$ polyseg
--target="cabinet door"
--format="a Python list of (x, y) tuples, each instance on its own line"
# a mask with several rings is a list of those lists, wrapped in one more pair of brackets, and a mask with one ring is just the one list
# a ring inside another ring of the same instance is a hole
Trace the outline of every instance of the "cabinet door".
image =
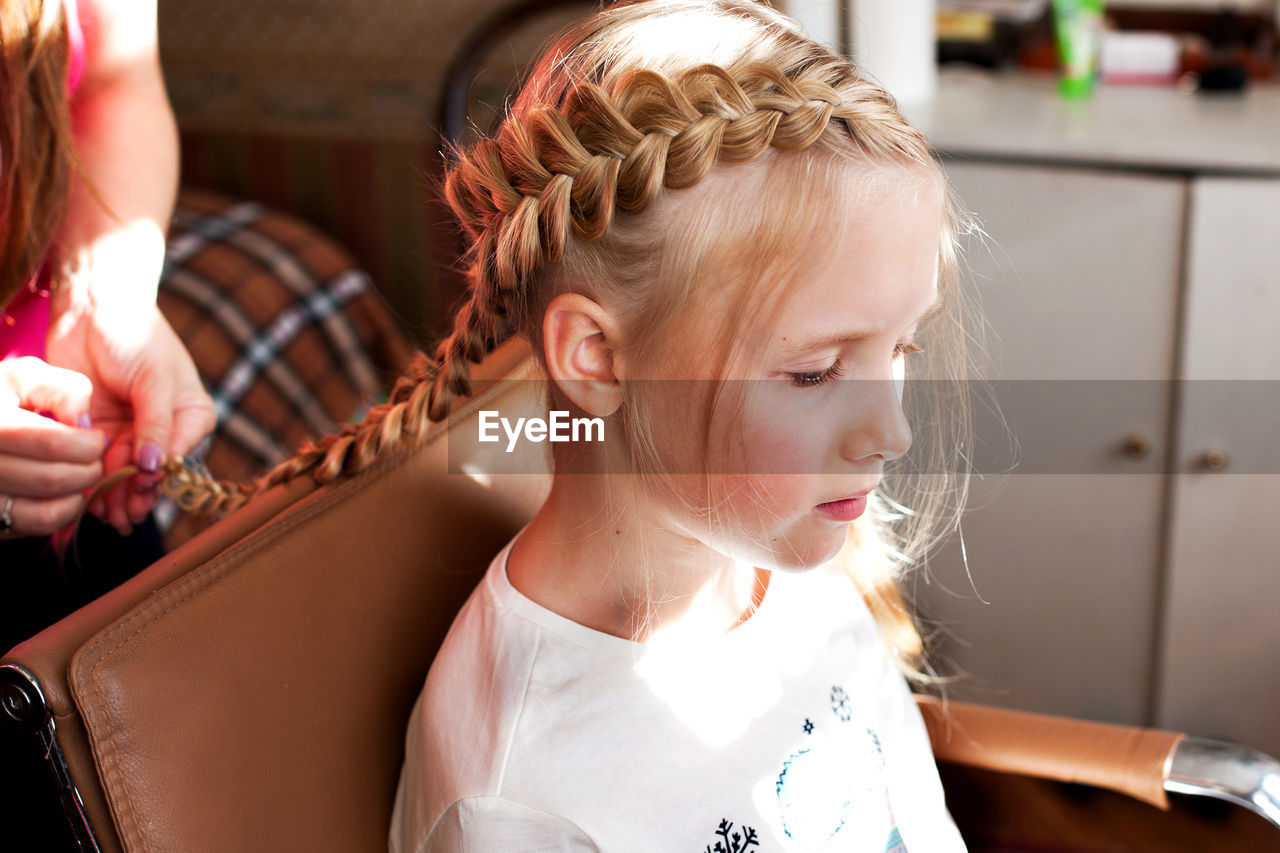
[[(1280, 304), (1280, 180), (1204, 178), (1194, 182), (1191, 209), (1183, 363), (1171, 512), (1169, 576), (1160, 665), (1158, 724), (1210, 736), (1227, 737), (1280, 755), (1280, 555)], [(1224, 467), (1216, 470), (1205, 465), (1205, 452), (1220, 450)]]
[[(989, 374), (996, 397), (1022, 446), (1022, 465), (1012, 474), (975, 476), (963, 530), (967, 572), (957, 537), (930, 562), (935, 583), (914, 582), (915, 597), (940, 628), (943, 669), (950, 660), (969, 674), (954, 695), (1002, 705), (1137, 724), (1149, 716), (1164, 481), (1185, 186), (1181, 179), (1075, 169), (954, 162), (946, 167), (965, 206), (976, 214), (989, 239), (987, 246), (970, 246), (967, 259), (992, 333)], [(1124, 454), (1125, 439), (1134, 433), (1144, 437), (1150, 449), (1142, 459)]]

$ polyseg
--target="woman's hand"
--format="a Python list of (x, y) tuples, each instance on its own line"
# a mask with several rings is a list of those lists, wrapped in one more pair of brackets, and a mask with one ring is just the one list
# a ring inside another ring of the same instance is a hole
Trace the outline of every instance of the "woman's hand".
[(145, 518), (153, 505), (163, 457), (188, 453), (214, 425), (213, 407), (182, 344), (154, 304), (164, 255), (164, 234), (171, 215), (178, 176), (178, 136), (159, 67), (155, 0), (94, 0), (92, 25), (86, 29), (87, 64), (84, 78), (71, 103), (80, 169), (71, 182), (66, 217), (57, 241), (59, 261), (47, 350), (49, 362), (81, 372), (93, 382), (92, 416), (112, 439), (103, 463), (107, 477), (131, 464), (145, 472), (113, 487), (89, 510), (123, 533)]
[[(0, 361), (0, 522), (8, 521), (9, 529), (0, 539), (49, 535), (73, 522), (82, 511), (85, 499), (82, 492), (92, 487), (103, 475), (104, 432), (87, 428), (92, 388), (90, 380), (82, 374), (52, 366), (33, 357)], [(39, 413), (48, 411), (56, 420)]]
[(71, 105), (81, 171), (71, 182), (66, 218), (58, 242), (61, 263), (58, 287), (54, 290), (48, 346), (48, 361), (84, 373), (93, 383), (92, 416), (112, 437), (104, 462), (106, 476), (134, 463), (145, 473), (115, 486), (89, 510), (123, 533), (145, 518), (153, 505), (163, 457), (188, 453), (214, 426), (214, 411), (187, 352), (154, 304), (163, 259), (164, 235), (171, 214), (178, 175), (177, 133), (159, 65), (155, 0), (96, 0), (93, 26), (86, 31), (88, 66)]
[(58, 315), (50, 329), (48, 352), (49, 362), (80, 372), (92, 382), (93, 390), (89, 410), (94, 423), (106, 428), (111, 443), (103, 460), (105, 476), (134, 464), (143, 472), (112, 488), (89, 510), (124, 534), (145, 518), (155, 503), (157, 485), (164, 478), (160, 468), (164, 457), (186, 455), (215, 427), (214, 404), (204, 389), (189, 354), (154, 304), (123, 313), (105, 302), (88, 311), (67, 310)]

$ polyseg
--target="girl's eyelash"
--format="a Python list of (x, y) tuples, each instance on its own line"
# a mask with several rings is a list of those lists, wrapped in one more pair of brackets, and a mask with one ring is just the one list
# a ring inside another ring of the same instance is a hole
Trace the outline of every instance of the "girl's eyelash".
[(895, 355), (918, 354), (923, 352), (923, 348), (912, 342), (902, 343), (895, 346)]
[[(792, 384), (797, 387), (806, 388), (818, 386), (843, 375), (844, 369), (840, 361), (836, 360), (832, 365), (821, 371), (790, 373), (786, 374)], [(896, 344), (894, 352), (896, 356), (922, 353), (923, 349), (914, 342)]]
[(837, 359), (832, 365), (821, 371), (813, 372), (787, 373), (787, 375), (793, 386), (803, 388), (819, 386), (831, 380), (839, 378), (843, 373), (841, 362)]

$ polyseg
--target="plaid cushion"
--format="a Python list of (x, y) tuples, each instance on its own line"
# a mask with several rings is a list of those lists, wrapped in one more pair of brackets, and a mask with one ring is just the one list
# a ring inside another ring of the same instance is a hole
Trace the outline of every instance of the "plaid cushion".
[(411, 352), (369, 279), (333, 241), (306, 224), (254, 202), (236, 201), (208, 192), (183, 189), (175, 213), (157, 302), (190, 352), (214, 402), (218, 422), (207, 448), (206, 463), (216, 477), (247, 481), (283, 459), (308, 438), (335, 431), (343, 423), (359, 415), (406, 366)]

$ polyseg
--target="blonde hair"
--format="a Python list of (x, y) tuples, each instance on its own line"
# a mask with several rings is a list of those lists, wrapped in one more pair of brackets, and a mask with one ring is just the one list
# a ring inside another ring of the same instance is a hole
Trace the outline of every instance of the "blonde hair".
[(67, 89), (68, 55), (67, 25), (62, 0), (6, 0), (0, 7), (0, 112), (0, 237), (0, 309), (36, 274), (49, 249), (66, 211), (69, 182), (75, 160)]
[[(496, 134), (457, 154), (444, 185), (447, 198), (473, 241), (467, 258), (471, 289), (450, 334), (360, 427), (317, 443), (271, 473), (264, 486), (314, 467), (321, 481), (365, 466), (403, 436), (424, 433), (423, 422), (444, 420), (454, 398), (470, 394), (470, 367), (513, 330), (539, 346), (544, 309), (555, 293), (574, 288), (618, 308), (625, 326), (646, 333), (629, 337), (638, 360), (649, 359), (693, 312), (708, 267), (773, 270), (795, 255), (797, 235), (816, 248), (829, 228), (830, 206), (848, 203), (825, 180), (854, 168), (922, 173), (944, 184), (925, 138), (902, 118), (891, 97), (846, 60), (810, 40), (788, 18), (749, 0), (643, 0), (609, 7), (564, 33), (537, 63)], [(918, 671), (922, 642), (897, 586), (902, 569), (920, 562), (940, 533), (957, 519), (965, 485), (954, 458), (966, 418), (963, 404), (930, 418), (945, 433), (924, 474), (886, 481), (867, 518), (853, 525), (841, 557), (891, 646), (909, 671)], [(721, 164), (757, 159), (771, 157), (766, 167), (771, 193), (726, 217), (725, 198), (693, 193), (678, 222), (654, 213), (675, 190), (696, 185)], [(963, 334), (955, 314), (930, 341), (930, 376), (964, 379)], [(726, 333), (786, 294), (763, 294), (759, 275), (739, 288), (737, 308), (722, 320)], [(623, 403), (631, 446), (643, 457), (650, 435), (641, 404)], [(949, 274), (955, 264), (950, 214), (940, 240), (941, 292), (953, 307)], [(228, 507), (243, 499), (233, 492), (213, 503)], [(722, 335), (722, 363), (731, 356), (727, 333)]]

